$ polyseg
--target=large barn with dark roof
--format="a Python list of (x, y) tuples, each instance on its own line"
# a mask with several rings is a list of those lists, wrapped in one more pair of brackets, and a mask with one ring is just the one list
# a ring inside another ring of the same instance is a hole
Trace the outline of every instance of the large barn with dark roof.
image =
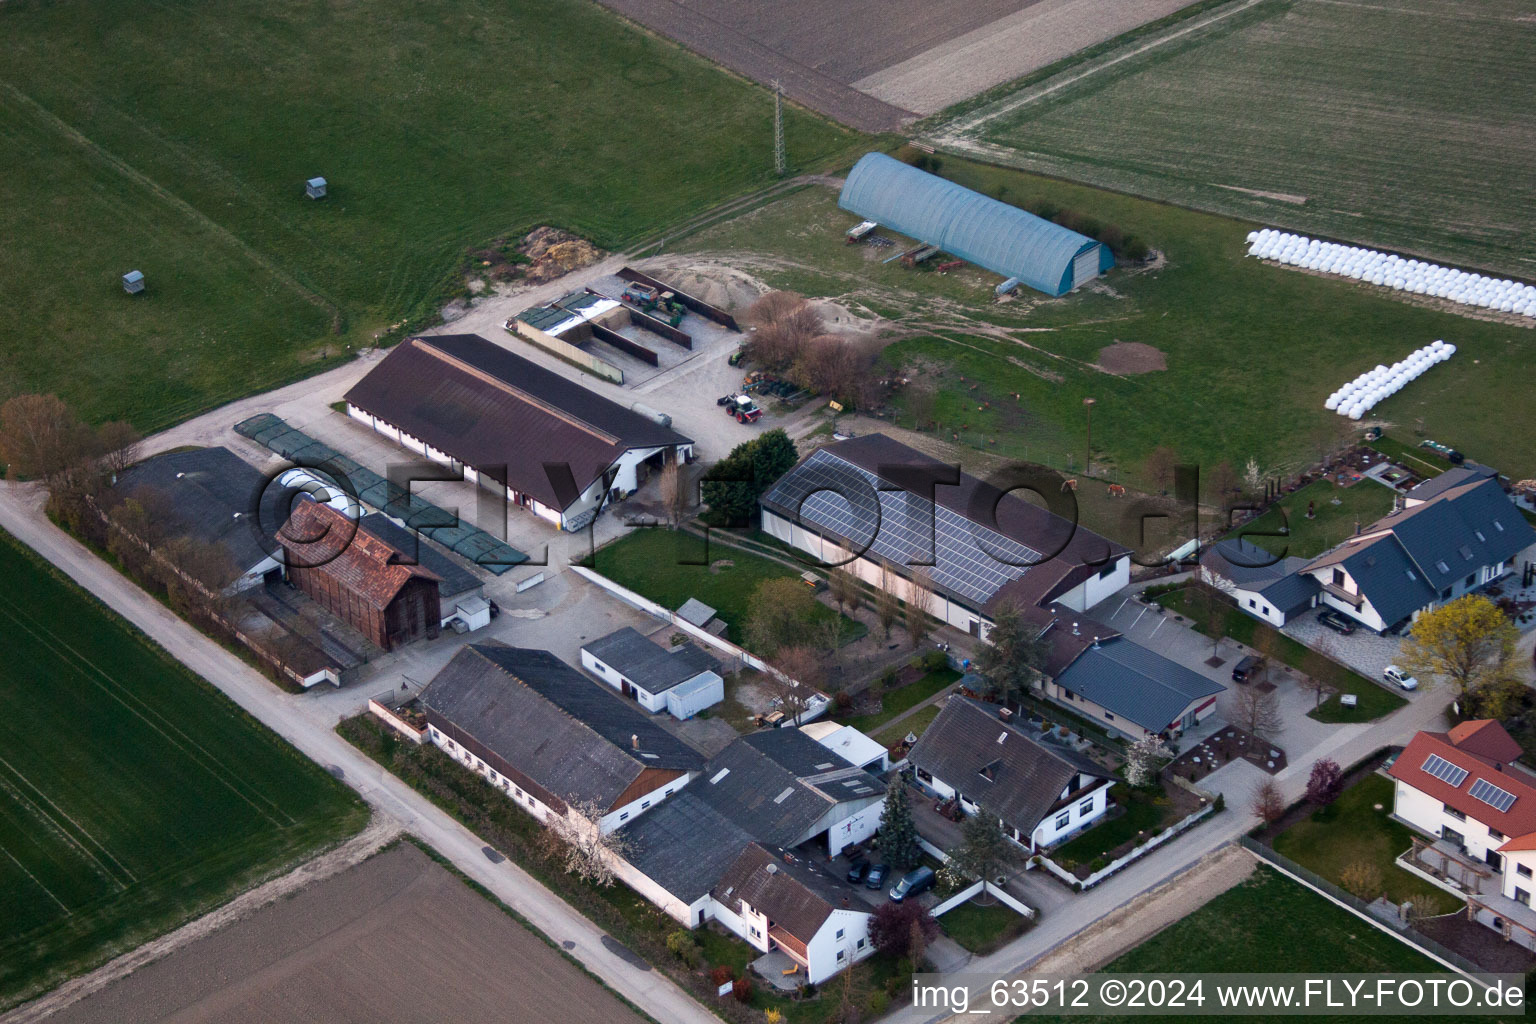
[(398, 346), (345, 395), (348, 414), (412, 451), (446, 465), (462, 467), (466, 478), (491, 488), (504, 487), (509, 501), (567, 530), (581, 530), (611, 500), (634, 492), (648, 476), (672, 461), (691, 458), (693, 441), (667, 426), (623, 406), (478, 335), (415, 337)]

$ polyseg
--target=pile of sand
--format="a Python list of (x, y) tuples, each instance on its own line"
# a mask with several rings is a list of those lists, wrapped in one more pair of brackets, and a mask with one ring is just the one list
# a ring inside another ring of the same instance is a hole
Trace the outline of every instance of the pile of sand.
[(532, 284), (544, 283), (601, 260), (605, 253), (590, 242), (563, 230), (547, 227), (540, 227), (529, 233), (518, 247), (518, 251), (532, 259), (520, 276), (525, 281)]
[(678, 289), (710, 304), (728, 310), (742, 309), (751, 304), (770, 289), (756, 278), (742, 271), (728, 267), (712, 265), (688, 264), (673, 260), (646, 261), (641, 268)]

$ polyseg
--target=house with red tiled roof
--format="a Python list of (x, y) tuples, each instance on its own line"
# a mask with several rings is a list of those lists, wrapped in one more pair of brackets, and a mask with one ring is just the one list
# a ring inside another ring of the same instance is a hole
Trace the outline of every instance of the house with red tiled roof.
[(441, 630), (441, 577), (383, 539), (359, 527), (358, 523), (323, 502), (298, 501), (289, 519), (276, 536), (283, 547), (289, 580), (300, 590), (386, 651), (424, 637), (436, 638)]
[(1518, 763), (1522, 748), (1496, 720), (1477, 720), (1460, 723), (1446, 732), (1420, 731), (1393, 763), (1388, 773), (1395, 781), (1393, 816), (1421, 834), (1398, 860), (1399, 866), (1466, 900), (1469, 916), (1500, 932), (1506, 939), (1536, 950), (1536, 909), (1532, 909), (1532, 895), (1536, 890), (1536, 773)]

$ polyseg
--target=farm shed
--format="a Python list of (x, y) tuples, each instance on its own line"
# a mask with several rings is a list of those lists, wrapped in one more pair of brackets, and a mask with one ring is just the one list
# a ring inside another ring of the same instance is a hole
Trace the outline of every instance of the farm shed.
[(838, 202), (841, 208), (979, 266), (1053, 296), (1065, 294), (1113, 267), (1113, 257), (1108, 247), (1088, 237), (879, 153), (869, 153), (859, 160), (847, 177)]

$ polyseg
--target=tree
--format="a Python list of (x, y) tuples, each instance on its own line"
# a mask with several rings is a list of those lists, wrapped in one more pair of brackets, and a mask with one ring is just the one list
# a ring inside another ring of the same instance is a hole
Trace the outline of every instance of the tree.
[(891, 629), (901, 614), (899, 602), (892, 590), (896, 577), (889, 567), (882, 564), (880, 583), (875, 599), (875, 612), (886, 640), (890, 639)]
[(931, 615), (934, 602), (931, 577), (926, 568), (914, 566), (905, 613), (905, 625), (911, 644), (916, 648), (930, 635), (933, 621)]
[(722, 524), (748, 525), (756, 519), (759, 497), (793, 466), (799, 457), (794, 444), (782, 428), (775, 428), (735, 447), (726, 458), (709, 469), (701, 483), (701, 497)]
[(603, 835), (598, 824), (606, 811), (594, 801), (578, 801), (569, 804), (565, 816), (552, 816), (548, 820), (544, 834), (547, 852), (560, 863), (565, 873), (575, 875), (582, 880), (603, 887), (611, 887), (616, 879), (613, 869), (613, 860), (625, 858), (630, 852), (628, 838), (616, 830)]
[(97, 429), (97, 434), (103, 467), (113, 480), (131, 465), (139, 460), (141, 436), (129, 422), (114, 419), (103, 424)]
[(1519, 632), (1496, 605), (1483, 596), (1469, 594), (1419, 616), (1401, 647), (1402, 666), (1417, 676), (1446, 678), (1462, 704), (1463, 714), (1502, 717), (1514, 692), (1509, 683), (1519, 683), (1513, 659)]
[(945, 866), (948, 871), (961, 879), (991, 881), (1003, 873), (1017, 858), (1017, 849), (1003, 833), (1000, 821), (992, 815), (982, 811), (966, 818), (962, 828), (960, 847), (949, 852), (950, 861)]
[(1005, 703), (1014, 701), (1029, 689), (1044, 666), (1049, 649), (1038, 629), (1025, 623), (1016, 604), (1006, 601), (999, 605), (993, 616), (993, 625), (975, 655), (976, 671), (986, 679), (991, 693)]
[(1255, 736), (1269, 738), (1282, 730), (1283, 723), (1275, 690), (1266, 690), (1251, 684), (1234, 690), (1228, 702), (1227, 719)]
[(754, 363), (775, 371), (781, 371), (793, 366), (810, 341), (823, 333), (822, 317), (805, 298), (794, 292), (776, 291), (761, 296), (744, 311), (742, 318), (755, 328), (745, 344), (748, 358)]
[(780, 646), (794, 644), (803, 639), (803, 633), (817, 606), (813, 592), (796, 577), (776, 577), (761, 582), (749, 602), (745, 631), (748, 642), (754, 651), (765, 657), (772, 657)]
[(1255, 793), (1251, 807), (1252, 812), (1263, 821), (1265, 825), (1274, 825), (1285, 813), (1285, 803), (1282, 793), (1273, 778), (1266, 778)]
[(1178, 460), (1177, 453), (1169, 446), (1158, 446), (1149, 453), (1144, 462), (1144, 474), (1164, 495), (1172, 484)]
[(1264, 471), (1256, 458), (1251, 456), (1246, 461), (1243, 473), (1243, 480), (1250, 494), (1257, 494), (1264, 482)]
[(920, 858), (920, 850), (916, 828), (907, 791), (902, 777), (898, 773), (890, 782), (880, 820), (880, 847), (882, 858), (890, 865), (893, 872), (900, 873), (916, 864)]
[(1173, 755), (1173, 751), (1167, 746), (1160, 735), (1152, 734), (1138, 740), (1128, 749), (1125, 767), (1125, 779), (1134, 787), (1145, 787), (1154, 785), (1163, 767)]
[(862, 594), (859, 584), (855, 577), (845, 569), (837, 568), (829, 572), (829, 595), (836, 605), (840, 614), (846, 611), (850, 613), (857, 611), (860, 605)]
[(51, 487), (56, 476), (94, 455), (96, 441), (89, 428), (80, 422), (68, 405), (54, 395), (23, 394), (10, 399), (0, 406), (0, 462), (6, 464), (9, 479), (27, 478), (47, 481)]
[(1312, 767), (1306, 789), (1306, 799), (1311, 803), (1320, 807), (1326, 807), (1335, 801), (1342, 791), (1343, 781), (1342, 771), (1337, 762), (1327, 758), (1317, 760)]
[(1373, 900), (1383, 892), (1382, 874), (1378, 865), (1369, 861), (1356, 861), (1346, 866), (1340, 873), (1340, 884), (1347, 891), (1361, 900)]
[(873, 912), (869, 925), (869, 938), (876, 951), (894, 959), (908, 956), (911, 952), (914, 927), (929, 943), (939, 934), (939, 924), (917, 900), (911, 899), (900, 902), (884, 902)]
[(686, 517), (691, 504), (690, 488), (684, 465), (680, 460), (669, 460), (665, 464), (661, 473), (659, 485), (660, 497), (664, 513), (671, 525), (675, 527), (681, 524)]
[(770, 671), (766, 674), (762, 685), (776, 705), (793, 723), (798, 724), (799, 718), (809, 707), (811, 699), (824, 682), (821, 660), (811, 648), (799, 645), (786, 645), (778, 650), (772, 663), (778, 674)]

